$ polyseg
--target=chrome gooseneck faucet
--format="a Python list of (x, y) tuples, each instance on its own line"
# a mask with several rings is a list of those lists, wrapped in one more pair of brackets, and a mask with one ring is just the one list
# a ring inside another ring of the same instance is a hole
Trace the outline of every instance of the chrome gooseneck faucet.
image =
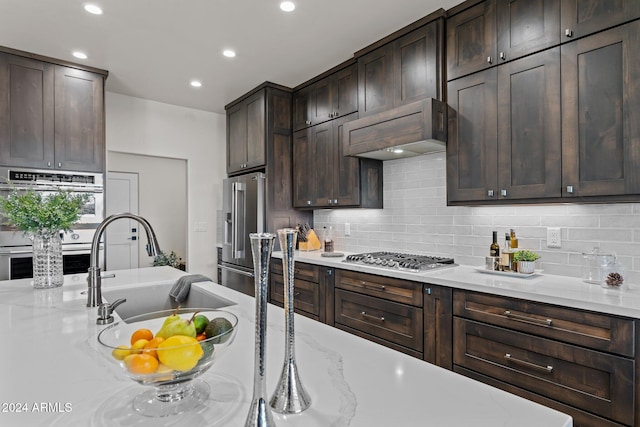
[(90, 257), (90, 266), (88, 270), (88, 294), (87, 307), (97, 307), (102, 303), (101, 288), (101, 270), (99, 266), (99, 245), (103, 232), (109, 224), (118, 219), (125, 218), (134, 220), (141, 224), (146, 231), (148, 242), (146, 250), (149, 256), (156, 256), (160, 254), (161, 250), (157, 241), (154, 230), (146, 219), (140, 216), (130, 213), (120, 213), (109, 216), (102, 221), (96, 230), (92, 241)]

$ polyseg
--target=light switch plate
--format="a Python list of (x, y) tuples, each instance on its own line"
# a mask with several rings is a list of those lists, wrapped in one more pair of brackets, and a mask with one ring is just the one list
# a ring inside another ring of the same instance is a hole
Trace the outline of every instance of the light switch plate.
[(197, 232), (206, 232), (207, 230), (207, 223), (205, 222), (196, 222), (194, 226), (194, 231)]
[(350, 223), (345, 223), (344, 230), (344, 235), (346, 236), (350, 236), (351, 234)]
[(548, 228), (547, 229), (547, 247), (554, 248), (561, 248), (561, 229), (558, 227), (550, 227)]

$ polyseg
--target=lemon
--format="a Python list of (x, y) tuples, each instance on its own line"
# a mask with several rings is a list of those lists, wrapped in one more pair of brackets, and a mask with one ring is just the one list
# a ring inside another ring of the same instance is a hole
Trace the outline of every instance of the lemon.
[(188, 371), (195, 367), (197, 363), (203, 355), (204, 352), (196, 338), (182, 335), (175, 335), (166, 339), (158, 345), (157, 354), (160, 362), (168, 368), (180, 371)]

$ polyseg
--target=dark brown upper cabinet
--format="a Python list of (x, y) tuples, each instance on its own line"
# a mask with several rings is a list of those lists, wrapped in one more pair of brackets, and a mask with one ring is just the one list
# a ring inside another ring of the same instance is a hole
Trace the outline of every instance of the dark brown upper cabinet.
[(456, 115), (450, 122), (447, 152), (448, 202), (529, 199), (555, 197), (560, 197), (561, 175), (560, 78), (560, 48), (556, 47), (488, 70), (449, 82), (449, 102)]
[(353, 63), (347, 67), (334, 72), (328, 76), (295, 91), (293, 95), (293, 125), (294, 131), (340, 117), (354, 112), (358, 110), (357, 97), (357, 64)]
[(635, 0), (561, 0), (561, 18), (562, 40), (564, 42), (588, 35), (635, 19), (640, 18), (640, 2)]
[(11, 54), (0, 52), (0, 163), (7, 166), (98, 172), (104, 172), (105, 142), (104, 107), (104, 75)]
[(448, 97), (451, 108), (448, 115), (449, 125), (447, 147), (447, 193), (449, 202), (488, 200), (496, 198), (497, 178), (497, 70), (493, 68), (448, 82)]
[(265, 130), (265, 90), (260, 90), (247, 97), (226, 107), (227, 113), (227, 174), (233, 174), (265, 166), (266, 161)]
[(497, 45), (498, 63), (518, 58), (556, 45), (560, 43), (560, 3), (556, 0), (497, 0), (496, 12), (497, 16)]
[(358, 56), (358, 110), (361, 117), (381, 112), (427, 98), (443, 99), (442, 74), (441, 66), (444, 52), (442, 44), (444, 27), (444, 20), (439, 18), (383, 45)]
[(488, 0), (454, 15), (447, 20), (447, 48), (448, 80), (453, 79), (554, 46), (560, 43), (560, 3), (556, 0)]
[(104, 161), (105, 153), (104, 94), (104, 78), (100, 75), (68, 67), (56, 66), (55, 79), (55, 167), (60, 169), (99, 172), (103, 172), (105, 167)]
[(380, 161), (351, 157), (343, 155), (342, 127), (346, 122), (355, 119), (356, 113), (295, 132), (293, 142), (293, 181), (294, 207), (301, 208), (374, 207), (382, 207), (382, 166)]
[(450, 80), (488, 68), (496, 63), (497, 50), (496, 5), (495, 0), (489, 0), (478, 4), (451, 16), (447, 20), (446, 52), (447, 64), (447, 79)]
[(54, 65), (10, 54), (0, 53), (0, 161), (2, 165), (23, 167), (46, 168), (54, 167)]
[(640, 94), (640, 20), (562, 45), (562, 64), (563, 186), (563, 197), (607, 196), (640, 194)]
[(497, 196), (502, 199), (524, 199), (560, 197), (561, 173), (560, 48), (556, 47), (506, 64), (498, 68), (498, 192)]

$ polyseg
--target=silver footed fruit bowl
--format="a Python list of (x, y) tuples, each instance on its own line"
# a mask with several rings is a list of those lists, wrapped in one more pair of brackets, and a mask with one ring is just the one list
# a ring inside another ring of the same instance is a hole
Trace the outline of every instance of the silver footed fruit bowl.
[(233, 342), (237, 331), (238, 318), (228, 311), (203, 308), (180, 309), (168, 310), (149, 313), (129, 318), (112, 324), (99, 333), (98, 338), (102, 354), (111, 363), (119, 365), (121, 372), (134, 381), (153, 388), (136, 396), (132, 402), (135, 410), (140, 414), (151, 417), (161, 417), (182, 413), (198, 407), (207, 400), (210, 392), (209, 384), (197, 377), (208, 370)]

